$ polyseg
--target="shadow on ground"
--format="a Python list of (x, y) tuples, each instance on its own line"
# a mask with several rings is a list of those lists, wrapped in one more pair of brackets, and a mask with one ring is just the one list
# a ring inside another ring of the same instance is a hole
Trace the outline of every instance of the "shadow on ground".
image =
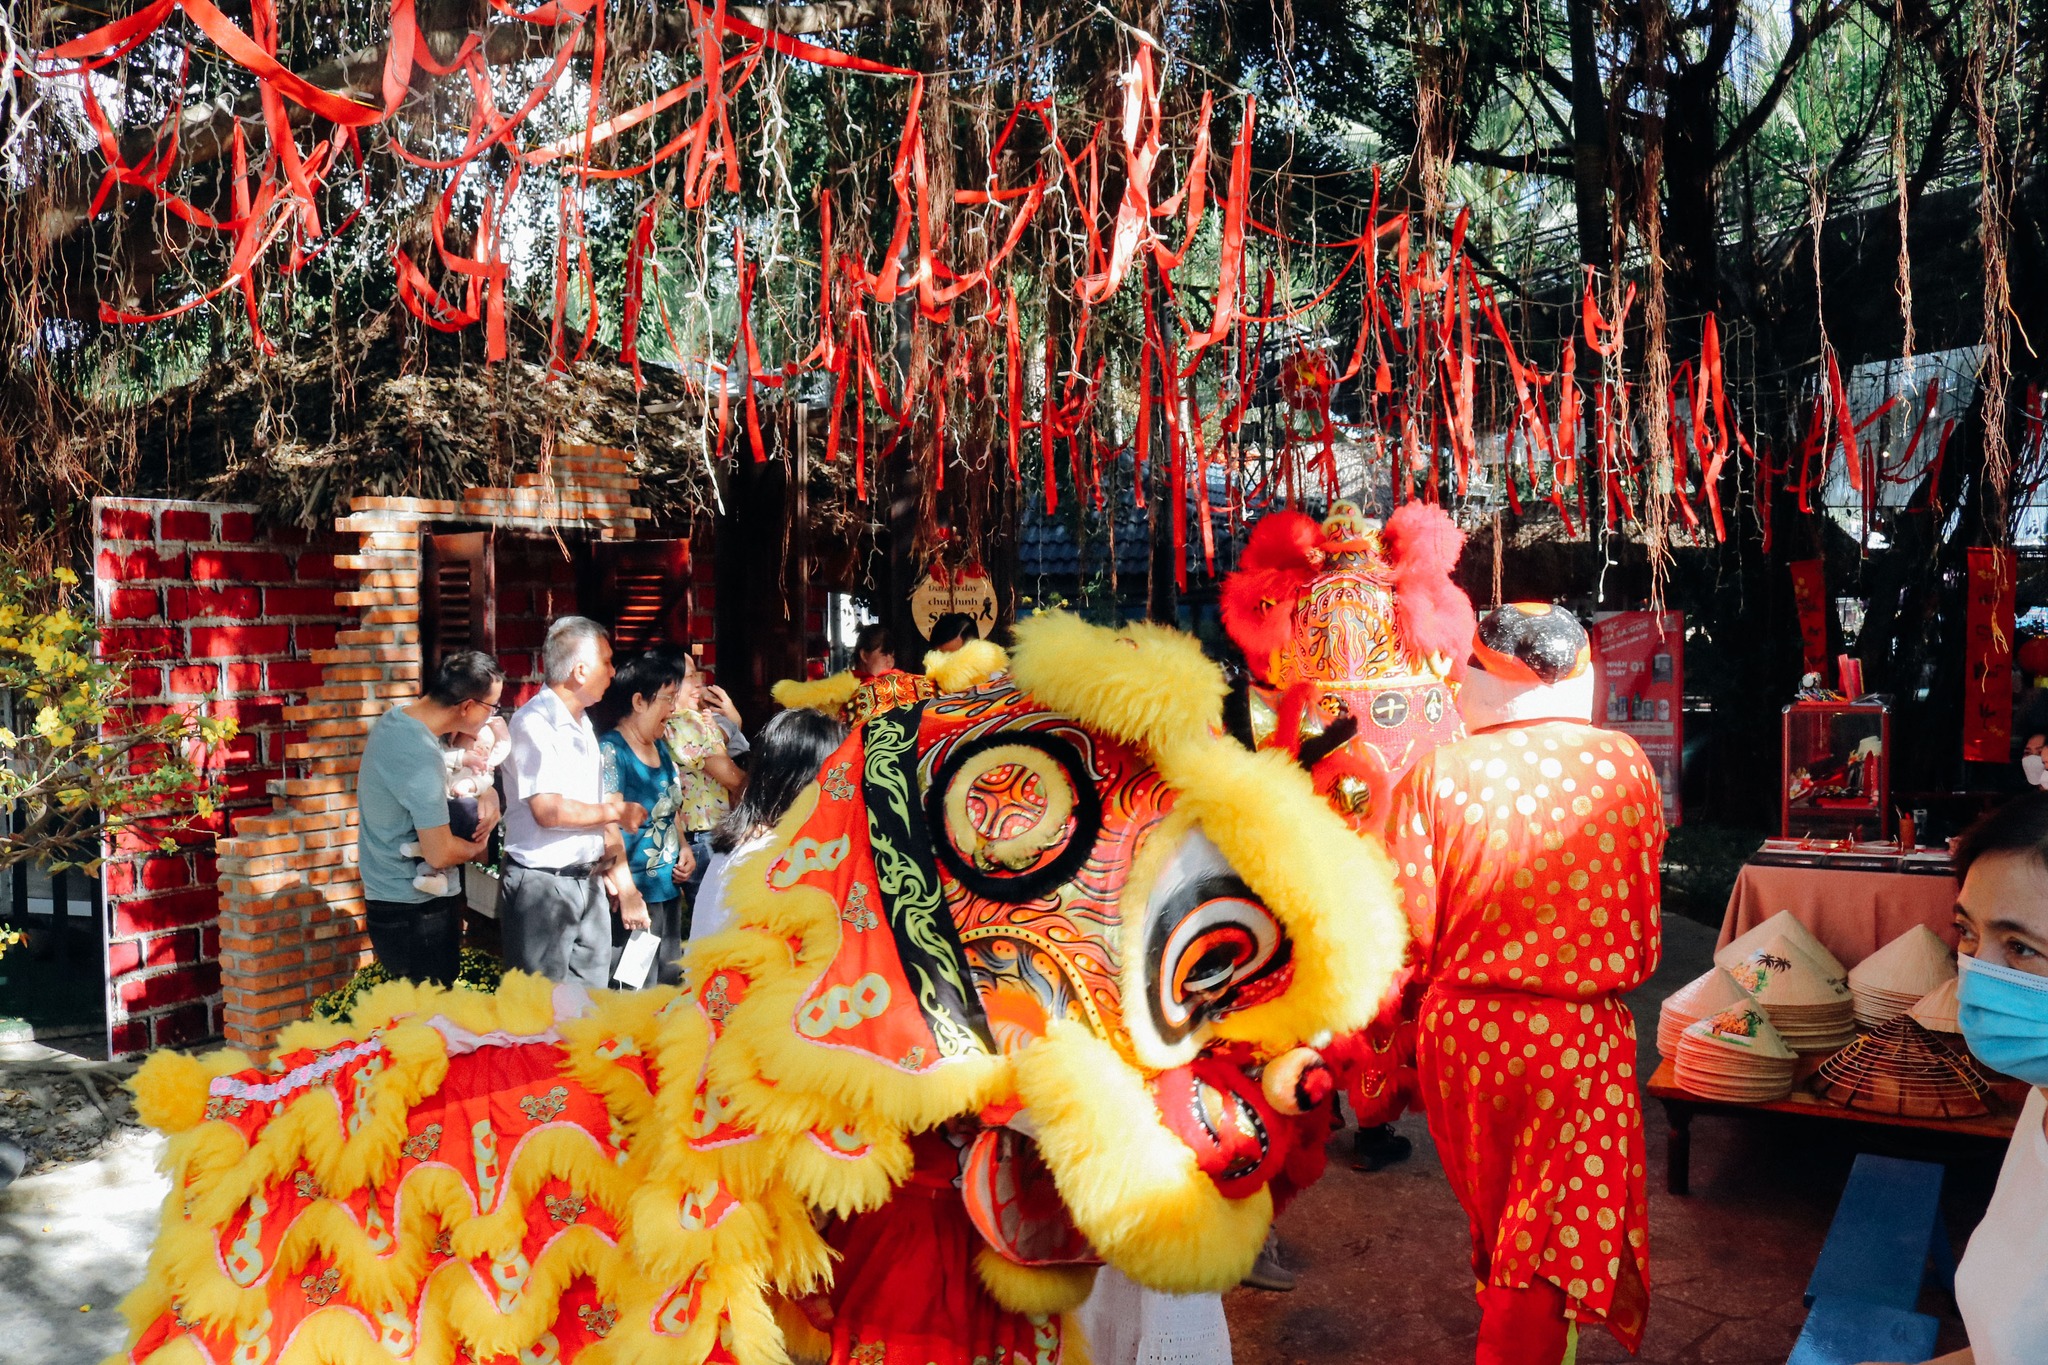
[(49, 1365), (91, 1365), (126, 1346), (126, 1326), (115, 1306), (140, 1281), (168, 1183), (153, 1168), (163, 1141), (156, 1134), (130, 1134), (97, 1158), (23, 1179), (0, 1193), (0, 1359)]
[[(1646, 1108), (1650, 1173), (1652, 1302), (1648, 1334), (1638, 1358), (1653, 1365), (1783, 1365), (1805, 1320), (1802, 1295), (1855, 1154), (1850, 1142), (1883, 1133), (1827, 1120), (1699, 1117), (1693, 1125), (1692, 1195), (1680, 1198), (1665, 1193), (1666, 1120), (1654, 1101)], [(1286, 1295), (1237, 1290), (1225, 1297), (1237, 1365), (1463, 1365), (1473, 1359), (1478, 1320), (1471, 1283), (1465, 1218), (1445, 1182), (1423, 1120), (1412, 1114), (1398, 1126), (1416, 1143), (1411, 1161), (1372, 1175), (1350, 1168), (1348, 1132), (1331, 1145), (1331, 1170), (1290, 1208), (1279, 1224), (1287, 1256), (1300, 1273), (1299, 1287)], [(1653, 1068), (1656, 1007), (1667, 993), (1706, 970), (1715, 932), (1683, 918), (1666, 919), (1666, 958), (1657, 978), (1629, 999), (1643, 1040), (1643, 1076)], [(1945, 1210), (1958, 1248), (1981, 1215), (1995, 1181), (1999, 1151), (1980, 1143), (1965, 1149), (1896, 1152), (1949, 1161)], [(1964, 1344), (1952, 1301), (1930, 1291), (1920, 1308), (1943, 1319), (1942, 1351)], [(1616, 1362), (1630, 1358), (1610, 1336), (1588, 1332), (1580, 1343), (1581, 1362)]]

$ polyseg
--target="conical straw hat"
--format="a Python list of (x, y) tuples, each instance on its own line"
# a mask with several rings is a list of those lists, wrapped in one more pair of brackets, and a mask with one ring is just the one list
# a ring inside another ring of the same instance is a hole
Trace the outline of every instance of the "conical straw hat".
[(1762, 1060), (1788, 1062), (1795, 1060), (1797, 1055), (1781, 1038), (1762, 1008), (1752, 1003), (1732, 1007), (1717, 1014), (1702, 1018), (1685, 1030), (1685, 1038), (1695, 1044), (1706, 1044), (1751, 1056)]
[(1924, 925), (1915, 925), (1860, 963), (1848, 974), (1852, 990), (1922, 998), (1944, 982), (1954, 980), (1957, 972), (1953, 950)]
[(1910, 1018), (1932, 1032), (1940, 1034), (1961, 1034), (1958, 1016), (1958, 978), (1952, 976), (1925, 996), (1910, 1010)]
[(1695, 1020), (1747, 1002), (1749, 995), (1726, 970), (1716, 966), (1672, 993), (1662, 1004), (1663, 1010)]
[(1850, 1108), (1917, 1117), (1970, 1117), (1986, 1113), (1989, 1084), (1969, 1059), (1957, 1055), (1911, 1018), (1900, 1017), (1861, 1038), (1821, 1064), (1814, 1085), (1825, 1098)]
[(1715, 965), (1726, 968), (1736, 966), (1781, 936), (1788, 937), (1805, 951), (1829, 978), (1846, 983), (1848, 972), (1810, 930), (1789, 911), (1780, 911), (1717, 951), (1714, 956)]
[(1657, 1033), (1657, 1049), (1660, 1055), (1675, 1060), (1680, 1035), (1684, 1029), (1700, 1018), (1718, 1013), (1732, 1006), (1747, 1003), (1750, 998), (1740, 985), (1723, 969), (1715, 967), (1674, 992), (1661, 1003)]
[(1847, 986), (1833, 976), (1791, 934), (1780, 934), (1728, 970), (1731, 977), (1767, 1009), (1830, 1009), (1838, 1006), (1846, 1013), (1853, 1001)]

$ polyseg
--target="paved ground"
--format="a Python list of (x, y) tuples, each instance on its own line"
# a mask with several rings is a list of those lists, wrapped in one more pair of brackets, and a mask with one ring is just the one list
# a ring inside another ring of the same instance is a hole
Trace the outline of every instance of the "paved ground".
[[(1691, 1197), (1677, 1198), (1664, 1193), (1665, 1119), (1658, 1104), (1647, 1113), (1651, 1166), (1651, 1314), (1640, 1360), (1656, 1365), (1783, 1365), (1805, 1318), (1801, 1295), (1854, 1156), (1839, 1144), (1857, 1130), (1826, 1121), (1702, 1118), (1695, 1121)], [(1281, 1220), (1284, 1245), (1302, 1280), (1291, 1294), (1236, 1290), (1226, 1300), (1237, 1365), (1393, 1365), (1464, 1365), (1472, 1359), (1479, 1317), (1471, 1293), (1466, 1223), (1444, 1180), (1424, 1124), (1413, 1115), (1399, 1126), (1417, 1145), (1413, 1160), (1377, 1174), (1358, 1173), (1348, 1165), (1348, 1133), (1334, 1146), (1330, 1171)], [(1704, 970), (1711, 958), (1714, 931), (1675, 917), (1667, 921), (1665, 965), (1658, 978), (1630, 999), (1644, 1043), (1644, 1075), (1650, 1074), (1657, 1002)], [(1981, 1214), (1996, 1174), (1997, 1152), (1973, 1147), (1950, 1165), (1947, 1214), (1958, 1245)], [(1921, 1309), (1944, 1317), (1943, 1351), (1964, 1344), (1952, 1304), (1931, 1293)], [(1589, 1335), (1581, 1342), (1581, 1361), (1609, 1362), (1629, 1359), (1611, 1337)]]
[(140, 1279), (167, 1184), (154, 1168), (163, 1139), (136, 1126), (132, 1103), (121, 1086), (134, 1067), (103, 1062), (103, 1041), (96, 1036), (0, 1044), (0, 1133), (27, 1148), (29, 1174), (0, 1192), (0, 1360), (53, 1365), (90, 1365), (125, 1346), (125, 1325), (114, 1307)]
[(131, 1132), (120, 1137), (97, 1158), (24, 1178), (0, 1193), (0, 1359), (40, 1365), (90, 1365), (125, 1346), (125, 1325), (115, 1306), (139, 1282), (168, 1185), (154, 1168), (163, 1140), (156, 1134)]

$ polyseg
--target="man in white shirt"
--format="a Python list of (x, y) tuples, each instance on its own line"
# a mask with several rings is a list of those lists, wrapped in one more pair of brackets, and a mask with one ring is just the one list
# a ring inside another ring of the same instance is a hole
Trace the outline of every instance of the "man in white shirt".
[[(607, 833), (616, 824), (635, 830), (647, 814), (643, 807), (603, 793), (601, 751), (586, 709), (602, 698), (613, 677), (611, 648), (604, 629), (587, 618), (572, 616), (557, 620), (547, 633), (542, 656), (544, 688), (512, 716), (500, 921), (505, 966), (596, 988), (605, 987), (612, 941), (605, 869)], [(628, 879), (621, 891), (621, 913), (629, 928), (647, 915)]]

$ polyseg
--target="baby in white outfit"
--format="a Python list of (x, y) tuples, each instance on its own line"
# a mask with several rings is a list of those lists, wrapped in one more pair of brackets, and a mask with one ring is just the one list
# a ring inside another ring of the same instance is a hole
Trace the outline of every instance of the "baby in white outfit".
[[(493, 774), (510, 753), (509, 730), (504, 720), (493, 716), (467, 745), (442, 750), (447, 772), (449, 829), (454, 838), (472, 840), (479, 825), (480, 802), (488, 793), (495, 802)], [(454, 894), (455, 880), (448, 869), (437, 868), (423, 859), (412, 884), (420, 892), (436, 898)], [(423, 850), (417, 841), (401, 843), (400, 856), (420, 858)]]

